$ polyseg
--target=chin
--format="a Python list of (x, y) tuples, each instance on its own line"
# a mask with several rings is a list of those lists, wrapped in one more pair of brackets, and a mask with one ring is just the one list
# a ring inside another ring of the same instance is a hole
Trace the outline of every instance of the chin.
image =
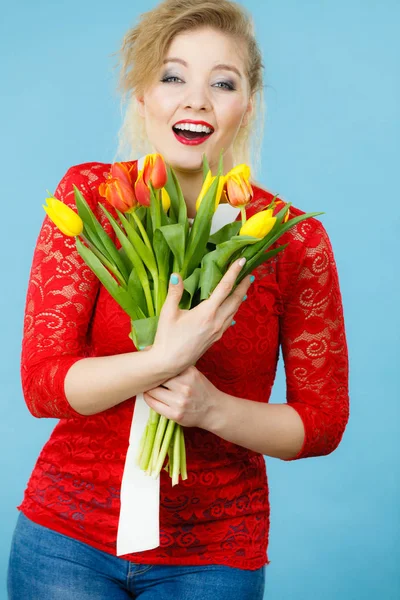
[(202, 152), (191, 156), (183, 153), (179, 156), (175, 155), (169, 159), (169, 157), (165, 157), (166, 161), (174, 170), (178, 170), (184, 172), (197, 172), (202, 170), (203, 166), (202, 156)]

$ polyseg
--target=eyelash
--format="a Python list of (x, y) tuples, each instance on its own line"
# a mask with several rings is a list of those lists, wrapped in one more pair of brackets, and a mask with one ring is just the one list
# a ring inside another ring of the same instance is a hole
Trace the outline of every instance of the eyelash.
[[(236, 89), (232, 82), (224, 81), (220, 81), (222, 82), (216, 82), (219, 84), (224, 84), (228, 87), (224, 88), (220, 88), (222, 89), (226, 89), (232, 91), (233, 91)], [(176, 79), (180, 80), (180, 78), (176, 76), (166, 76), (161, 79), (161, 82), (171, 83), (175, 83), (168, 80), (172, 79)]]

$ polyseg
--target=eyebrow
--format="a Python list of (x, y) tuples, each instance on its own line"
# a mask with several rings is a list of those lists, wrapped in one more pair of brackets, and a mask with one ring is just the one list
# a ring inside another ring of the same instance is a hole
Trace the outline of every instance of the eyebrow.
[[(231, 71), (235, 73), (241, 78), (242, 78), (242, 76), (240, 72), (235, 66), (227, 64), (217, 64), (211, 69), (213, 70), (222, 69)], [(182, 59), (178, 58), (172, 57), (170, 58), (164, 59), (163, 64), (170, 62), (176, 62), (181, 64), (186, 67), (188, 67), (188, 63)]]

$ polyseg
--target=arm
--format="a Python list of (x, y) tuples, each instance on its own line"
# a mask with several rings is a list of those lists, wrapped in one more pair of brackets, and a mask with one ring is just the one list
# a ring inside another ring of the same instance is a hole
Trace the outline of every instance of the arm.
[[(64, 418), (81, 417), (105, 410), (154, 385), (158, 385), (174, 373), (165, 373), (160, 361), (148, 353), (135, 352), (105, 357), (87, 357), (86, 336), (100, 283), (78, 254), (74, 239), (63, 236), (46, 215), (36, 244), (27, 292), (21, 358), (21, 375), (23, 394), (29, 410), (34, 417)], [(73, 189), (73, 183), (79, 188), (95, 214), (97, 209), (97, 201), (92, 194), (89, 185), (87, 164), (70, 168), (57, 188), (55, 196), (76, 210)]]
[(297, 271), (287, 293), (284, 312), (281, 317), (281, 344), (287, 383), (287, 405), (273, 404), (269, 405), (234, 397), (220, 392), (214, 402), (206, 428), (227, 440), (263, 454), (289, 460), (329, 454), (339, 445), (349, 417), (348, 376), (348, 354), (345, 333), (342, 303), (336, 266), (329, 238), (320, 222), (305, 240)]

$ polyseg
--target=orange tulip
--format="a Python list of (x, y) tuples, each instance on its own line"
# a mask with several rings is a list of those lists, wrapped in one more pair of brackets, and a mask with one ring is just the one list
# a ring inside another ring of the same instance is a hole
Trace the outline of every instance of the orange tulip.
[(157, 153), (146, 155), (143, 172), (144, 183), (148, 186), (150, 181), (154, 189), (160, 189), (164, 187), (167, 181), (167, 172), (165, 163), (163, 157)]
[(137, 200), (141, 205), (149, 207), (150, 205), (150, 189), (146, 184), (144, 178), (144, 173), (142, 169), (139, 173), (137, 180), (135, 184), (135, 193)]
[(109, 172), (106, 176), (106, 181), (100, 184), (99, 189), (99, 194), (106, 199), (108, 203), (118, 210), (124, 213), (129, 212), (138, 204), (134, 192), (133, 183), (136, 176), (136, 167), (135, 163), (129, 168), (123, 163), (113, 163)]
[(226, 194), (228, 201), (232, 206), (237, 207), (242, 207), (247, 205), (251, 200), (253, 196), (253, 191), (251, 186), (248, 180), (244, 177), (240, 175), (226, 176), (226, 183), (225, 188)]

